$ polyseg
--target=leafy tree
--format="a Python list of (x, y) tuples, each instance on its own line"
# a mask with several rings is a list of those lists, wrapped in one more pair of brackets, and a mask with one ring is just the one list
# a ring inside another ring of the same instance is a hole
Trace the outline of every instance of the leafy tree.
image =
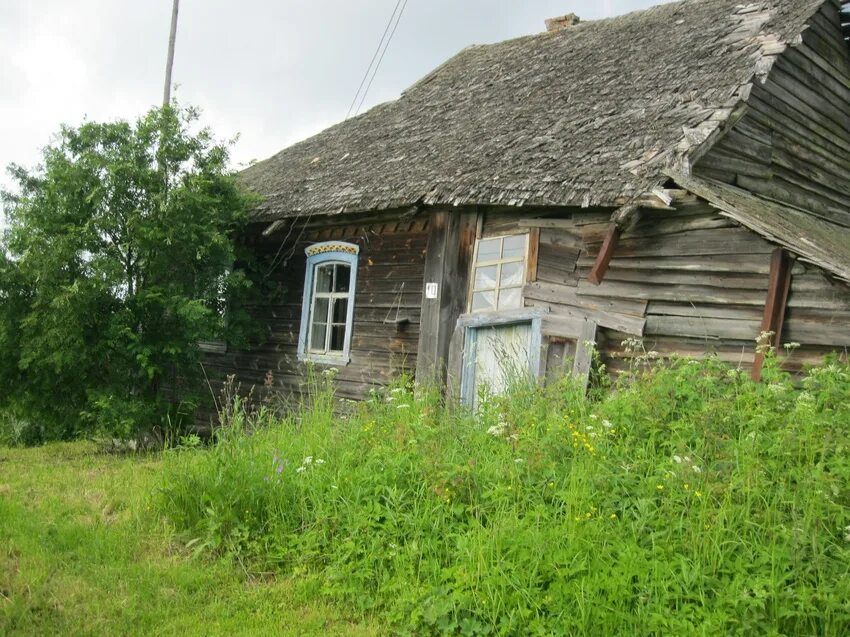
[(55, 142), (43, 151), (43, 164), (32, 172), (14, 164), (8, 169), (17, 184), (17, 191), (3, 195), (7, 220), (0, 264), (0, 347), (6, 348), (0, 364), (0, 398), (24, 411), (48, 437), (71, 437), (84, 431), (102, 430), (124, 434), (160, 423), (171, 401), (166, 393), (197, 374), (200, 342), (240, 330), (242, 317), (230, 314), (225, 322), (222, 298), (245, 291), (249, 284), (240, 271), (230, 271), (236, 257), (234, 241), (253, 199), (241, 191), (228, 167), (228, 144), (216, 142), (208, 128), (197, 130), (198, 111), (175, 105), (151, 110), (135, 122), (85, 123), (77, 128), (63, 127)]

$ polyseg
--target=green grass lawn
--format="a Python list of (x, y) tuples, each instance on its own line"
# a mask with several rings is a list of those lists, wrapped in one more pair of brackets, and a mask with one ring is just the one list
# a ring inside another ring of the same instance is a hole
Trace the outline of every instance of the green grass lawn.
[(156, 487), (161, 461), (158, 456), (121, 457), (101, 453), (89, 443), (70, 443), (31, 449), (0, 449), (0, 635), (252, 634), (257, 635), (374, 635), (380, 632), (366, 621), (350, 621), (339, 610), (315, 601), (316, 593), (295, 579), (249, 577), (231, 562), (194, 557), (172, 539), (168, 531), (148, 509), (150, 496)]

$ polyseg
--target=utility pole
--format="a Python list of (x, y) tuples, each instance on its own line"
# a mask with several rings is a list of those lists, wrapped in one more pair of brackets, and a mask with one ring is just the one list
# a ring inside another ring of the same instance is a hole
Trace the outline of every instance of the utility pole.
[(173, 6), (170, 30), (168, 52), (165, 77), (165, 81), (163, 99), (164, 108), (170, 104), (172, 77), (172, 70), (173, 66), (179, 5), (179, 0), (173, 0)]

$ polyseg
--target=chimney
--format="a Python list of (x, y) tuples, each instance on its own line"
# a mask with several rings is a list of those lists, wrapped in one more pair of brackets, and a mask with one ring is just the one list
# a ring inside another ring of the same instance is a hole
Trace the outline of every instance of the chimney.
[(552, 18), (545, 20), (545, 25), (548, 32), (558, 32), (579, 23), (580, 19), (575, 13), (569, 13), (571, 14)]

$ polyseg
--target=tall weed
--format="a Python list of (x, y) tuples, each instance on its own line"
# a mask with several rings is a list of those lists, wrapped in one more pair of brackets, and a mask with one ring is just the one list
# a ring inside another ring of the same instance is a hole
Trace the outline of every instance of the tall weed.
[(380, 617), (401, 634), (433, 635), (720, 634), (846, 634), (850, 629), (850, 367), (833, 360), (810, 371), (800, 385), (781, 372), (771, 357), (761, 385), (718, 361), (677, 360), (662, 366), (649, 359), (620, 380), (614, 390), (589, 398), (568, 379), (545, 388), (518, 386), (505, 396), (485, 398), (476, 414), (439, 400), (433, 392), (414, 392), (406, 379), (363, 403), (336, 410), (330, 373), (316, 378), (313, 400), (285, 416), (258, 415), (251, 427), (224, 427), (210, 449), (178, 448), (169, 452), (158, 508), (198, 551), (230, 554), (255, 571), (295, 574), (328, 597)]

